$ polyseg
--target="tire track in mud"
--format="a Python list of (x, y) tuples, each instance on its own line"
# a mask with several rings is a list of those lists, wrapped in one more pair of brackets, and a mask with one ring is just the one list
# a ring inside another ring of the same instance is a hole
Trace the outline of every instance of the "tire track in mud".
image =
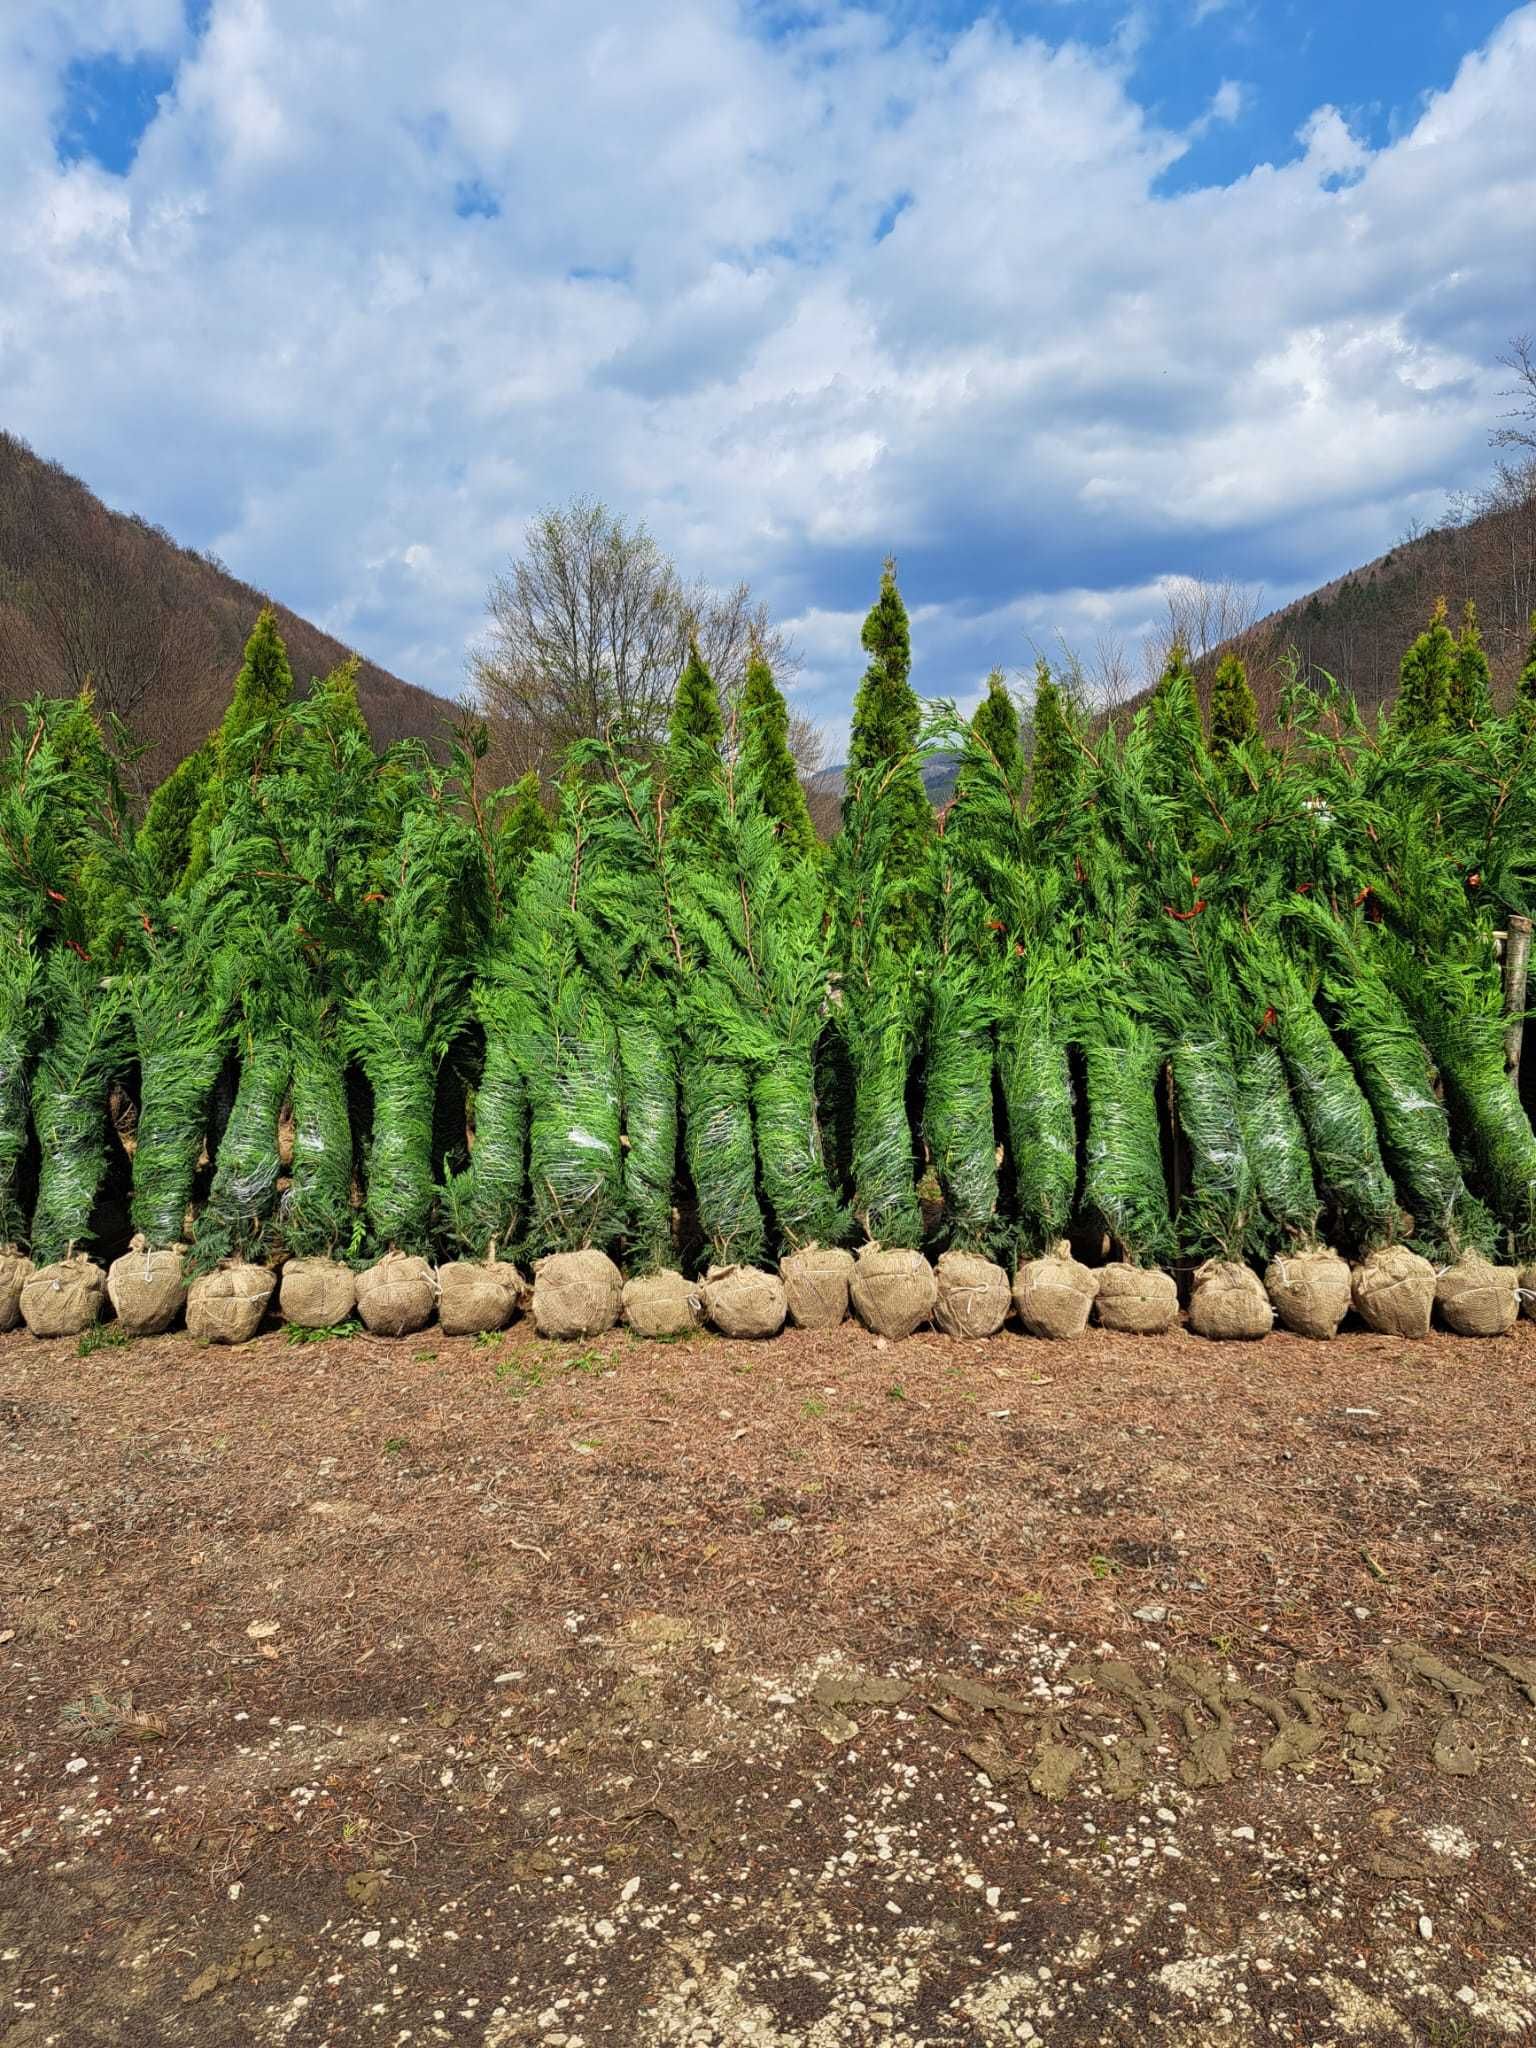
[(910, 1680), (839, 1670), (818, 1675), (805, 1704), (809, 1720), (834, 1740), (841, 1710), (921, 1706), (960, 1737), (955, 1752), (1000, 1790), (1046, 1801), (1061, 1801), (1094, 1779), (1109, 1799), (1134, 1800), (1149, 1781), (1172, 1772), (1191, 1792), (1340, 1760), (1354, 1783), (1369, 1784), (1400, 1763), (1419, 1764), (1447, 1778), (1474, 1779), (1536, 1706), (1536, 1659), (1491, 1652), (1460, 1653), (1482, 1669), (1477, 1677), (1416, 1644), (1392, 1644), (1359, 1666), (1299, 1664), (1282, 1692), (1262, 1690), (1223, 1667), (1170, 1654), (1150, 1680), (1126, 1659), (1092, 1656), (1067, 1664), (1052, 1698), (1024, 1698), (964, 1674), (926, 1673)]

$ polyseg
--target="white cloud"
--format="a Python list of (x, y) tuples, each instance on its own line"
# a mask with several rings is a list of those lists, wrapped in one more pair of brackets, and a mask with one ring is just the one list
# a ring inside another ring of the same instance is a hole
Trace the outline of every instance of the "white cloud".
[[(1536, 6), (1519, 8), (1400, 139), (1373, 151), (1331, 107), (1313, 114), (1289, 163), (1259, 166), (1230, 185), (1161, 196), (1157, 182), (1189, 140), (1157, 126), (1133, 97), (1125, 49), (1017, 36), (991, 16), (955, 35), (895, 34), (870, 11), (832, 9), (778, 41), (755, 38), (730, 0), (623, 6), (619, 0), (465, 0), (448, 14), (387, 0), (218, 0), (126, 178), (54, 161), (49, 139), (65, 62), (85, 49), (182, 49), (172, 0), (82, 4), (27, 41), (0, 27), (0, 380), (7, 424), (123, 502), (204, 544), (401, 672), (454, 691), (487, 582), (535, 508), (584, 488), (647, 520), (691, 573), (750, 578), (794, 624), (807, 653), (805, 700), (839, 726), (861, 669), (857, 615), (887, 546), (901, 556), (929, 689), (966, 689), (995, 661), (1014, 669), (1059, 631), (1133, 630), (1163, 576), (1237, 573), (1285, 590), (1376, 551), (1398, 529), (1398, 508), (1472, 473), (1500, 377), (1486, 365), (1529, 317), (1535, 196)], [(1201, 122), (1239, 120), (1244, 88), (1225, 82)], [(454, 196), (472, 187), (496, 217), (458, 218)]]

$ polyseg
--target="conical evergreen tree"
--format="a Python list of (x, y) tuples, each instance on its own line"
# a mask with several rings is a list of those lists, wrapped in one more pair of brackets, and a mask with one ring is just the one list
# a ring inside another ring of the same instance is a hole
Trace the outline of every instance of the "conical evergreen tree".
[(1069, 726), (1061, 696), (1044, 659), (1037, 661), (1028, 817), (1038, 836), (1047, 838), (1060, 827), (1078, 799), (1081, 773), (1081, 756)]
[(155, 888), (162, 892), (173, 890), (185, 874), (190, 861), (193, 829), (213, 770), (213, 748), (206, 742), (178, 764), (151, 795), (137, 837), (137, 844)]
[(850, 783), (863, 780), (872, 770), (878, 774), (916, 746), (921, 722), (920, 708), (909, 681), (911, 660), (908, 616), (896, 582), (894, 561), (888, 557), (883, 567), (880, 592), (863, 625), (860, 642), (871, 658), (854, 703), (847, 770)]
[(1259, 727), (1257, 702), (1248, 680), (1245, 665), (1238, 656), (1230, 653), (1222, 657), (1215, 672), (1210, 703), (1210, 750), (1220, 760), (1235, 748), (1256, 737)]
[(1443, 598), (1437, 602), (1429, 627), (1418, 636), (1404, 655), (1400, 667), (1400, 685), (1394, 716), (1399, 732), (1426, 736), (1444, 727), (1448, 714), (1456, 646), (1446, 621), (1446, 604)]
[(211, 835), (227, 813), (230, 788), (249, 775), (263, 752), (276, 740), (282, 712), (293, 702), (294, 678), (271, 606), (263, 609), (247, 641), (232, 698), (219, 727), (208, 744), (210, 768), (190, 834), (187, 881), (198, 880), (208, 867)]
[(775, 825), (781, 856), (791, 863), (816, 857), (819, 847), (804, 792), (788, 743), (788, 707), (760, 650), (755, 650), (748, 665), (741, 705), (742, 740), (741, 755), (743, 770), (756, 784), (758, 803)]
[(884, 880), (889, 942), (896, 953), (905, 954), (920, 943), (928, 930), (934, 821), (917, 754), (922, 712), (910, 682), (910, 636), (907, 614), (896, 583), (894, 561), (886, 560), (879, 594), (863, 625), (861, 638), (870, 660), (855, 700), (843, 808), (845, 830), (860, 801), (878, 804), (884, 816)]
[(1148, 700), (1144, 715), (1145, 733), (1145, 794), (1176, 806), (1181, 814), (1200, 802), (1197, 795), (1201, 782), (1212, 770), (1194, 672), (1186, 644), (1177, 638), (1170, 649), (1161, 675)]
[(1000, 671), (994, 669), (988, 677), (987, 691), (970, 722), (965, 746), (961, 750), (956, 775), (954, 800), (940, 826), (940, 836), (946, 843), (945, 852), (964, 863), (968, 857), (965, 844), (975, 807), (978, 778), (985, 784), (985, 796), (990, 797), (999, 778), (1015, 805), (1021, 804), (1025, 772), (1017, 713)]
[(1536, 612), (1532, 612), (1530, 623), (1530, 637), (1525, 660), (1518, 676), (1516, 686), (1517, 702), (1536, 710)]
[(1452, 725), (1458, 728), (1483, 724), (1492, 714), (1491, 670), (1479, 630), (1475, 601), (1467, 600), (1464, 608), (1462, 631), (1456, 640), (1448, 696), (1448, 715)]
[(332, 747), (337, 747), (349, 740), (360, 740), (371, 748), (371, 735), (360, 704), (358, 689), (359, 656), (351, 655), (326, 676), (313, 685), (310, 696), (324, 701), (322, 726)]
[(497, 865), (503, 887), (514, 884), (533, 856), (553, 845), (553, 825), (542, 801), (537, 771), (531, 770), (511, 786), (509, 803), (498, 828)]
[(1017, 711), (1000, 670), (994, 669), (987, 679), (987, 692), (972, 719), (972, 728), (977, 738), (991, 754), (1010, 789), (1016, 793), (1022, 786), (1024, 766)]
[(667, 745), (667, 770), (676, 832), (682, 844), (701, 845), (708, 840), (707, 810), (698, 802), (698, 793), (717, 778), (725, 730), (717, 689), (694, 638), (674, 696)]

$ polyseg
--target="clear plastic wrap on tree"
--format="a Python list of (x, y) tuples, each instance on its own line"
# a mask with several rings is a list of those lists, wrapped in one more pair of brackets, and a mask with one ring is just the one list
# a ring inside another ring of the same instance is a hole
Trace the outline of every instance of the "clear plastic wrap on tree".
[(293, 1134), (290, 1183), (282, 1198), (281, 1215), (284, 1244), (291, 1253), (314, 1257), (347, 1248), (353, 1225), (352, 1192), (353, 1149), (345, 1077), (334, 1038), (327, 1035), (312, 1038), (300, 1033), (290, 1039)]
[(31, 1229), (31, 1251), (39, 1268), (64, 1259), (90, 1241), (92, 1213), (108, 1168), (107, 1101), (109, 1079), (124, 1052), (122, 992), (104, 984), (98, 968), (67, 951), (49, 954), (41, 983), (50, 1021), (49, 1035), (38, 1060), (33, 1093), (33, 1112), (40, 1153), (38, 1189)]
[(1021, 1250), (1031, 1256), (1060, 1239), (1071, 1223), (1077, 1182), (1077, 1139), (1070, 1062), (1066, 1045), (1052, 1033), (1049, 1017), (1041, 1006), (1030, 1005), (1005, 1019), (998, 1034), (998, 1064), (1006, 1117)]
[(672, 1211), (678, 1140), (678, 1081), (670, 1005), (656, 1013), (637, 1004), (624, 1009), (617, 1036), (621, 1075), (623, 1130), (627, 1142), (623, 1157), (623, 1189), (631, 1263), (638, 1272), (665, 1267), (673, 1253)]
[(702, 1229), (717, 1265), (752, 1264), (761, 1261), (766, 1251), (766, 1231), (756, 1191), (756, 1157), (752, 1127), (750, 1075), (745, 1065), (699, 1045), (684, 1043), (681, 1067), (684, 1144)]
[(1280, 1053), (1270, 1038), (1254, 1037), (1239, 1049), (1236, 1070), (1241, 1129), (1260, 1204), (1282, 1241), (1306, 1245), (1315, 1241), (1320, 1208), (1304, 1131), (1294, 1106)]
[(1240, 1258), (1254, 1222), (1255, 1182), (1245, 1147), (1237, 1081), (1228, 1044), (1224, 1037), (1179, 1038), (1170, 1049), (1177, 1118), (1189, 1149), (1190, 1176), (1179, 1205), (1177, 1224), (1182, 1249), (1191, 1256)]
[(1399, 1224), (1398, 1204), (1382, 1159), (1371, 1109), (1342, 1051), (1298, 980), (1278, 995), (1276, 1034), (1291, 1086), (1292, 1098), (1307, 1135), (1318, 1187), (1326, 1205), (1330, 1238), (1353, 1256), (1391, 1243)]
[(1174, 1236), (1163, 1164), (1157, 1098), (1162, 1059), (1149, 1031), (1126, 1013), (1107, 1004), (1099, 1007), (1094, 1032), (1083, 1044), (1088, 1119), (1083, 1188), (1083, 1208), (1133, 1264), (1159, 1264), (1173, 1257)]
[(942, 963), (932, 991), (924, 1073), (923, 1130), (944, 1196), (946, 1235), (953, 1250), (976, 1252), (991, 1250), (998, 1236), (998, 1179), (993, 1087), (995, 1049), (989, 1010), (981, 992), (978, 972), (952, 959)]
[(285, 1035), (275, 1029), (247, 1039), (241, 1048), (239, 1082), (234, 1105), (220, 1145), (209, 1199), (197, 1221), (188, 1271), (199, 1276), (231, 1256), (247, 1257), (258, 1250), (275, 1209), (279, 1173), (278, 1124), (287, 1094), (291, 1068), (291, 1051)]

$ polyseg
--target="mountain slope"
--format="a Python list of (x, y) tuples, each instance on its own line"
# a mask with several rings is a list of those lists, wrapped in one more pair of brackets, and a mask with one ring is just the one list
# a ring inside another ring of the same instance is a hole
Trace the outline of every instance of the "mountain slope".
[[(134, 771), (141, 788), (150, 788), (203, 739), (222, 713), (250, 629), (267, 596), (232, 576), (218, 559), (178, 545), (164, 530), (106, 507), (79, 479), (35, 454), (22, 440), (0, 431), (0, 702), (71, 691), (90, 678), (101, 708), (116, 713), (145, 750)], [(377, 746), (405, 737), (438, 738), (451, 703), (364, 660), (358, 672), (359, 699)], [(347, 658), (343, 644), (279, 603), (273, 604), (300, 690)]]
[[(1228, 647), (1245, 657), (1263, 718), (1272, 720), (1293, 669), (1305, 680), (1331, 676), (1352, 691), (1367, 714), (1396, 697), (1400, 658), (1425, 626), (1439, 597), (1446, 599), (1452, 630), (1460, 630), (1464, 603), (1473, 601), (1493, 674), (1495, 705), (1506, 708), (1527, 650), (1536, 602), (1536, 462), (1503, 469), (1490, 489), (1454, 507), (1443, 525), (1410, 534), (1389, 551), (1265, 616), (1233, 640), (1208, 650), (1195, 665), (1206, 688), (1217, 659)], [(1150, 693), (1142, 691), (1124, 708), (1133, 709)]]

